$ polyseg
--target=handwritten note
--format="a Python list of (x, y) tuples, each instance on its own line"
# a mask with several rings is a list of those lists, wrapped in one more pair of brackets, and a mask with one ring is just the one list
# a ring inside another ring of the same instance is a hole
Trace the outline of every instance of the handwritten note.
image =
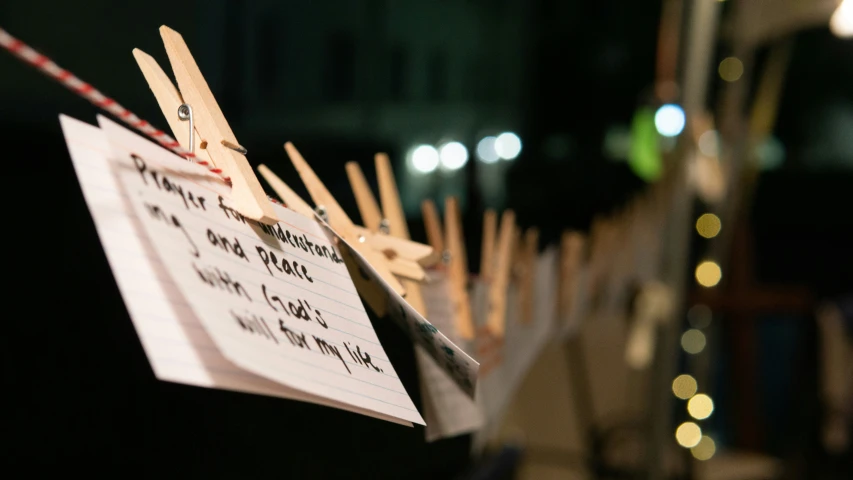
[[(415, 351), (420, 373), (424, 415), (427, 419), (426, 432), (427, 442), (460, 435), (479, 429), (483, 423), (483, 416), (476, 402), (465, 393), (461, 389), (446, 372), (439, 367), (428, 353), (418, 345)], [(422, 286), (421, 290), (427, 313), (431, 323), (447, 336), (454, 344), (467, 347), (466, 343), (457, 334), (453, 305), (450, 294), (448, 280), (445, 274), (439, 271), (430, 271), (430, 281)]]
[(155, 374), (163, 380), (291, 398), (340, 408), (400, 423), (423, 422), (396, 375), (376, 337), (337, 251), (318, 225), (289, 210), (276, 206), (276, 213), (284, 222), (264, 228), (240, 217), (227, 197), (229, 188), (203, 168), (183, 160), (105, 118), (99, 117), (101, 130), (63, 116), (62, 125), (80, 182), (110, 264)]
[(346, 241), (336, 233), (318, 217), (318, 220), (328, 232), (336, 236), (345, 259), (350, 259), (356, 264), (349, 267), (352, 275), (359, 275), (363, 278), (362, 288), (374, 288), (374, 295), (382, 296), (385, 300), (387, 315), (403, 329), (416, 345), (420, 345), (457, 384), (469, 397), (474, 398), (479, 367), (478, 363), (449, 339), (402, 298), (376, 271), (357, 251), (349, 247)]

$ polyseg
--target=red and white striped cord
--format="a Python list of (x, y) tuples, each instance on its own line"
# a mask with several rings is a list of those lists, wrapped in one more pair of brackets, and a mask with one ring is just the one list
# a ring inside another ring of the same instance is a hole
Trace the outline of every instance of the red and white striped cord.
[(54, 62), (0, 28), (0, 45), (10, 52), (59, 82), (72, 91), (136, 129), (161, 145), (188, 160), (206, 167), (213, 173), (218, 175), (230, 184), (230, 178), (224, 176), (222, 170), (206, 161), (197, 159), (194, 153), (185, 149), (169, 135), (153, 126), (116, 102), (77, 77), (70, 72), (60, 67)]

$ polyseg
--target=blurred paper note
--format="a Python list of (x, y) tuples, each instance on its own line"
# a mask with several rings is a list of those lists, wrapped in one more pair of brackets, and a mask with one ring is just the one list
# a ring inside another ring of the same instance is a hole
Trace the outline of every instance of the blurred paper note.
[[(416, 354), (420, 375), (424, 415), (427, 419), (426, 432), (426, 441), (433, 441), (468, 433), (479, 429), (484, 421), (477, 403), (461, 389), (446, 372), (439, 367), (428, 353), (421, 346), (416, 346)], [(456, 331), (456, 325), (447, 277), (443, 272), (430, 271), (430, 282), (421, 286), (421, 290), (427, 314), (432, 324), (441, 331), (456, 345), (466, 346)]]
[[(478, 434), (474, 446), (475, 450), (482, 448), (485, 444), (497, 431), (504, 414), (514, 395), (533, 364), (556, 331), (557, 307), (557, 278), (559, 266), (557, 248), (551, 247), (537, 258), (534, 303), (534, 317), (532, 322), (525, 324), (520, 322), (520, 308), (517, 288), (510, 288), (507, 293), (507, 307), (506, 332), (503, 342), (486, 350), (499, 361), (484, 372), (479, 386), (478, 399), (485, 418), (485, 427)], [(486, 285), (480, 284), (476, 289), (479, 301), (474, 304), (478, 319), (484, 319), (487, 305), (484, 300)], [(489, 352), (494, 348), (498, 348), (498, 352)]]
[(264, 228), (237, 215), (227, 197), (230, 188), (204, 168), (184, 160), (101, 116), (101, 130), (66, 117), (60, 118), (80, 183), (116, 280), (157, 378), (182, 383), (290, 398), (339, 408), (404, 424), (423, 423), (379, 343), (337, 251), (316, 222), (276, 205), (279, 225)]

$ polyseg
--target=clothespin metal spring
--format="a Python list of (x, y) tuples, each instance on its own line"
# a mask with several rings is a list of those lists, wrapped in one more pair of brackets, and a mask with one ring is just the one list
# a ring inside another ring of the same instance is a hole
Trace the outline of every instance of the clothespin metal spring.
[(191, 153), (195, 151), (194, 138), (194, 124), (192, 107), (186, 103), (179, 106), (178, 111), (178, 117), (183, 121), (188, 121), (189, 125), (189, 142), (188, 149)]

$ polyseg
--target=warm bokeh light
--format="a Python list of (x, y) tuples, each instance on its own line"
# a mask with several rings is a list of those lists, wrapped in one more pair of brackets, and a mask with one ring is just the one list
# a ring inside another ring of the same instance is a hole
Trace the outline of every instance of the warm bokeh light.
[(699, 329), (690, 329), (683, 334), (681, 338), (681, 345), (684, 351), (691, 354), (698, 354), (705, 348), (706, 342), (706, 337)]
[(698, 140), (698, 148), (703, 155), (710, 157), (717, 157), (719, 154), (719, 137), (716, 130), (708, 130), (701, 134)]
[(452, 141), (442, 145), (439, 149), (439, 154), (441, 166), (445, 169), (450, 171), (457, 170), (465, 166), (468, 160), (468, 152), (465, 146), (459, 142)]
[(439, 153), (435, 148), (429, 145), (420, 145), (415, 147), (410, 151), (409, 158), (410, 164), (415, 171), (423, 174), (430, 173), (436, 170), (439, 165)]
[(501, 134), (496, 138), (494, 146), (499, 157), (505, 160), (511, 160), (516, 158), (520, 153), (522, 146), (520, 138), (514, 133), (510, 132), (506, 132)]
[(695, 278), (699, 284), (705, 287), (712, 287), (717, 285), (721, 279), (722, 275), (721, 269), (717, 263), (712, 261), (704, 261), (697, 266), (695, 272)]
[(702, 329), (707, 328), (712, 323), (712, 311), (707, 305), (701, 304), (696, 304), (688, 310), (687, 315), (688, 321), (693, 328)]
[(718, 216), (712, 213), (705, 213), (698, 218), (696, 224), (696, 230), (702, 237), (710, 239), (718, 235), (721, 229), (721, 221)]
[(686, 121), (684, 110), (680, 106), (673, 104), (665, 104), (660, 107), (655, 114), (654, 120), (657, 131), (664, 137), (674, 137), (680, 134), (684, 129)]
[(830, 29), (833, 34), (841, 38), (848, 38), (853, 37), (853, 0), (844, 0), (839, 5), (831, 17), (829, 23)]
[(701, 420), (708, 418), (714, 411), (714, 404), (712, 399), (706, 394), (697, 394), (690, 398), (687, 405), (688, 412), (694, 419)]
[(686, 400), (692, 397), (697, 392), (697, 382), (691, 375), (683, 374), (675, 378), (672, 383), (672, 390), (675, 396), (680, 399)]
[(700, 427), (696, 423), (690, 422), (685, 422), (678, 427), (675, 433), (676, 440), (682, 447), (691, 448), (699, 444), (702, 437), (702, 432)]
[(734, 82), (741, 78), (744, 70), (743, 63), (737, 57), (728, 57), (720, 62), (718, 70), (721, 78), (728, 82)]
[(495, 147), (496, 141), (496, 137), (492, 136), (483, 137), (478, 143), (477, 148), (477, 156), (483, 163), (490, 164), (495, 163), (501, 159)]
[(695, 446), (691, 448), (691, 454), (698, 460), (703, 461), (708, 460), (713, 457), (716, 451), (716, 447), (715, 443), (711, 437), (704, 435)]

